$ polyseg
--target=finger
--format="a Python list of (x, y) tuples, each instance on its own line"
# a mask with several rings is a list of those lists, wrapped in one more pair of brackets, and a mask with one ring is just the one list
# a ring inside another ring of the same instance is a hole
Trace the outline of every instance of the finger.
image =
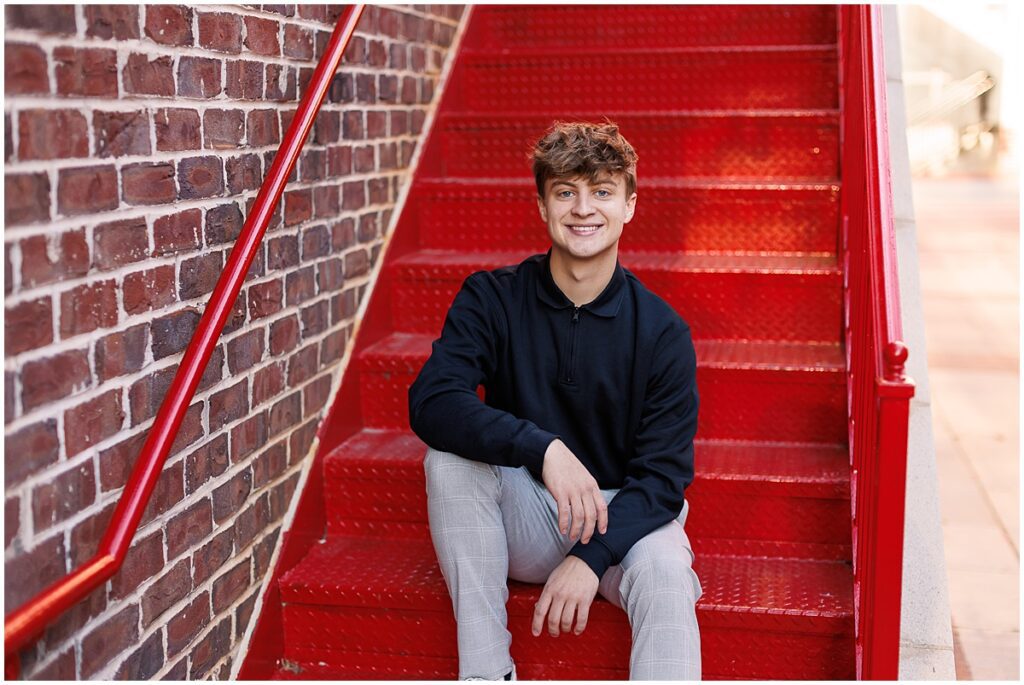
[(563, 599), (555, 598), (552, 602), (547, 621), (550, 635), (553, 637), (558, 637), (559, 633), (559, 625), (562, 612), (565, 603)]
[(586, 515), (582, 497), (579, 495), (575, 495), (572, 500), (572, 525), (570, 535), (570, 539), (579, 539), (584, 527)]
[(532, 625), (532, 634), (536, 637), (540, 635), (543, 626), (544, 620), (551, 602), (551, 596), (546, 592), (542, 592), (541, 596), (536, 605)]
[(579, 606), (577, 612), (577, 619), (575, 633), (577, 635), (581, 634), (585, 629), (587, 625), (589, 617), (589, 609), (591, 605), (589, 602), (582, 602)]
[[(585, 544), (589, 542), (594, 532), (596, 523), (597, 513), (596, 505), (593, 499), (589, 495), (582, 500), (585, 508), (585, 524), (581, 541)], [(596, 497), (600, 497), (599, 493)]]
[(576, 612), (576, 602), (570, 601), (564, 605), (562, 614), (561, 615), (561, 631), (568, 634), (572, 628), (573, 619)]
[(569, 502), (567, 498), (563, 496), (558, 499), (557, 502), (559, 517), (559, 529), (561, 534), (565, 535), (568, 531), (569, 515)]
[(608, 522), (608, 506), (600, 492), (598, 492), (595, 501), (597, 509), (598, 529), (602, 535), (607, 532)]

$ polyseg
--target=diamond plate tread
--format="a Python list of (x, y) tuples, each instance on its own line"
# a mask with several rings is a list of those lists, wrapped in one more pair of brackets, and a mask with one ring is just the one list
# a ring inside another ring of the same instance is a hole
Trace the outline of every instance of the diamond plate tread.
[[(654, 177), (745, 177), (761, 175), (773, 179), (796, 178), (838, 179), (838, 111), (716, 111), (712, 110), (653, 113), (608, 112), (600, 114), (616, 122), (640, 156), (639, 170), (645, 180)], [(554, 120), (585, 120), (594, 118), (594, 113), (559, 113), (500, 116), (486, 113), (451, 114), (441, 116), (438, 123), (439, 151), (424, 159), (423, 172), (432, 176), (485, 177), (499, 176), (526, 167), (526, 153)]]
[[(695, 439), (695, 447), (699, 462), (697, 477), (703, 490), (755, 493), (760, 492), (799, 497), (820, 497), (845, 499), (849, 497), (849, 454), (843, 445), (778, 443), (759, 441), (715, 440)], [(325, 479), (333, 492), (347, 479), (363, 480), (412, 481), (423, 487), (423, 460), (427, 446), (411, 431), (380, 429), (363, 429), (326, 455), (324, 463)]]
[[(847, 563), (769, 558), (758, 558), (710, 555), (695, 558), (694, 565), (704, 592), (697, 605), (702, 627), (742, 628), (746, 630), (783, 630), (800, 633), (843, 634), (852, 629), (852, 570)], [(400, 610), (423, 612), (437, 611), (451, 617), (451, 602), (431, 543), (423, 541), (333, 537), (312, 548), (308, 555), (280, 579), (281, 597), (286, 604), (371, 608), (377, 612)], [(543, 586), (509, 580), (508, 614), (528, 623)], [(625, 613), (599, 596), (590, 615), (595, 622), (626, 622)]]
[[(838, 105), (838, 61), (836, 45), (816, 46), (716, 47), (638, 49), (617, 47), (594, 50), (556, 48), (520, 50), (513, 52), (464, 50), (460, 55), (460, 74), (451, 83), (446, 105), (454, 111), (478, 110), (483, 111), (526, 112), (542, 110), (701, 109), (836, 109)], [(580, 73), (600, 73), (601, 79), (579, 79)]]
[[(649, 288), (679, 312), (690, 326), (696, 339), (741, 339), (839, 341), (842, 324), (842, 274), (834, 256), (807, 255), (632, 252), (620, 251), (620, 260)], [(390, 267), (393, 277), (392, 318), (403, 331), (432, 333), (438, 332), (463, 279), (473, 272), (518, 263), (529, 255), (517, 252), (470, 252), (419, 250), (395, 260)]]
[(836, 8), (827, 5), (781, 6), (644, 6), (642, 13), (628, 5), (544, 5), (533, 6), (525, 13), (522, 7), (479, 6), (474, 13), (471, 28), (464, 37), (467, 47), (490, 47), (501, 49), (537, 46), (587, 47), (632, 44), (654, 47), (727, 45), (822, 44), (837, 41)]
[[(837, 254), (839, 183), (767, 183), (763, 178), (755, 182), (688, 179), (661, 180), (644, 176), (635, 215), (624, 232), (620, 245), (622, 250), (725, 251)], [(546, 230), (537, 213), (535, 186), (531, 177), (500, 179), (437, 179), (415, 180), (410, 195), (410, 218), (416, 222), (421, 246), (455, 250), (484, 243), (494, 250), (520, 250), (529, 254), (545, 251), (549, 245)], [(488, 226), (486, 239), (482, 241), (480, 229), (482, 222)]]

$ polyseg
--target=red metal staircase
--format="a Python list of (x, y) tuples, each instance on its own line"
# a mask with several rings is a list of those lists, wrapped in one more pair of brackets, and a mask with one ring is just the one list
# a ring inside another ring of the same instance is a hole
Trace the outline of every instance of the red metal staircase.
[[(461, 281), (472, 271), (513, 264), (548, 247), (527, 159), (529, 146), (554, 119), (613, 119), (639, 153), (637, 214), (621, 240), (621, 262), (689, 321), (696, 342), (701, 411), (687, 527), (704, 593), (697, 606), (706, 679), (853, 679), (856, 675), (847, 362), (844, 338), (844, 269), (840, 256), (840, 64), (835, 6), (537, 6), (475, 7), (359, 334), (338, 398), (320, 434), (321, 444), (292, 531), (288, 533), (241, 678), (450, 679), (457, 677), (456, 631), (451, 604), (429, 540), (422, 464), (425, 447), (408, 429), (407, 394)], [(529, 620), (541, 587), (512, 581), (508, 614), (520, 679), (620, 679), (628, 676), (630, 633), (625, 613), (597, 596), (585, 634), (532, 637)]]

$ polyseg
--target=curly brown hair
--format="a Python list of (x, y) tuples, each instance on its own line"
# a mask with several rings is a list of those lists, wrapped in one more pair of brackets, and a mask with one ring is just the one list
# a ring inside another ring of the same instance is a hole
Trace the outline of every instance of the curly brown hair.
[(624, 173), (626, 177), (626, 194), (628, 198), (636, 189), (636, 166), (638, 157), (633, 147), (620, 133), (617, 124), (606, 119), (604, 123), (576, 122), (556, 122), (537, 142), (532, 150), (533, 169), (539, 197), (543, 197), (546, 180), (553, 178), (586, 177), (593, 184), (604, 173)]

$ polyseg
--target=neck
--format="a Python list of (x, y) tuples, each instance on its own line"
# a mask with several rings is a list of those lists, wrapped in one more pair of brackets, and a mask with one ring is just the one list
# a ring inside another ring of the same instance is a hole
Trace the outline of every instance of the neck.
[(566, 261), (559, 252), (552, 250), (549, 262), (552, 278), (563, 294), (577, 307), (591, 302), (601, 294), (611, 280), (616, 266), (617, 250), (611, 250), (591, 260), (583, 261)]

